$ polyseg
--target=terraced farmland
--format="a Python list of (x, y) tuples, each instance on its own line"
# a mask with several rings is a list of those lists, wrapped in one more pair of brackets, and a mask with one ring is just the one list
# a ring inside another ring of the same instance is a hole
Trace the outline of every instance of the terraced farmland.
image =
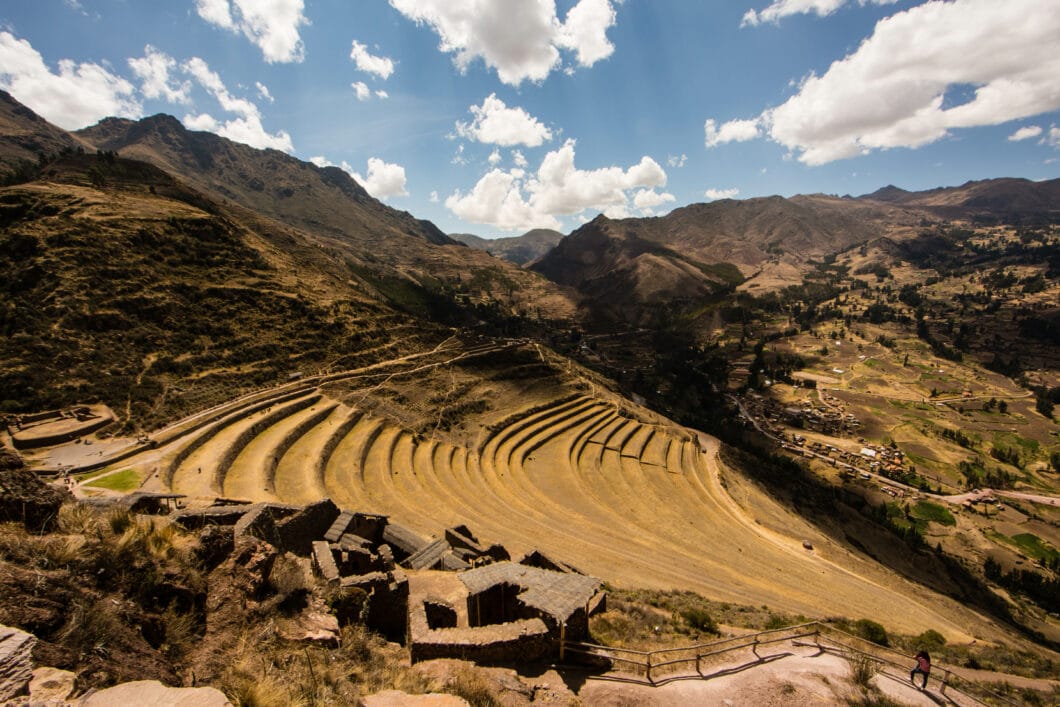
[[(172, 426), (142, 461), (160, 472), (151, 483), (188, 496), (189, 503), (205, 503), (216, 497), (303, 504), (328, 496), (343, 508), (383, 513), (427, 536), (453, 524), (465, 523), (486, 540), (502, 542), (515, 554), (537, 548), (618, 585), (695, 590), (716, 599), (812, 616), (885, 617), (888, 627), (914, 633), (931, 627), (957, 639), (967, 637), (968, 626), (980, 623), (968, 611), (941, 597), (929, 596), (920, 604), (911, 586), (872, 562), (852, 554), (764, 495), (734, 471), (720, 467), (715, 439), (683, 428), (609, 394), (566, 394), (536, 403), (480, 429), (475, 441), (460, 445), (451, 438), (411, 432), (388, 417), (331, 396), (319, 379), (251, 396)], [(399, 372), (434, 364), (403, 360)], [(740, 503), (726, 490), (726, 483), (741, 484)]]

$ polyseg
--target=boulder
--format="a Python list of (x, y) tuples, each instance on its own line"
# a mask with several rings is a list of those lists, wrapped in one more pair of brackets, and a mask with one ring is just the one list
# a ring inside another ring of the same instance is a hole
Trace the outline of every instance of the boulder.
[(64, 703), (75, 690), (76, 675), (72, 672), (51, 667), (39, 667), (33, 671), (32, 679), (29, 685), (30, 704), (44, 703), (48, 704), (55, 703)]
[(145, 680), (126, 683), (92, 693), (76, 703), (80, 707), (111, 707), (115, 705), (150, 705), (154, 707), (231, 707), (231, 704), (222, 692), (214, 688), (205, 687), (197, 688), (178, 688), (168, 687), (157, 681)]
[(0, 702), (25, 693), (33, 676), (32, 653), (37, 640), (35, 636), (15, 628), (0, 625)]
[(297, 616), (281, 622), (278, 628), (279, 635), (286, 640), (314, 644), (330, 648), (338, 648), (339, 644), (340, 628), (338, 620), (334, 615), (320, 611), (306, 610)]

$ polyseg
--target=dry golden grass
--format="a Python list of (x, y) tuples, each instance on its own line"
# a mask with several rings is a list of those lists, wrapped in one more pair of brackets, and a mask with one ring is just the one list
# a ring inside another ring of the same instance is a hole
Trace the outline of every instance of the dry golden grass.
[(248, 629), (236, 642), (229, 654), (229, 666), (221, 675), (216, 684), (238, 707), (269, 707), (287, 705), (355, 704), (359, 697), (388, 689), (394, 689), (414, 694), (426, 692), (431, 686), (427, 679), (410, 670), (406, 653), (400, 647), (387, 643), (361, 626), (350, 626), (343, 629), (340, 648), (336, 650), (295, 645), (278, 638), (267, 625)]

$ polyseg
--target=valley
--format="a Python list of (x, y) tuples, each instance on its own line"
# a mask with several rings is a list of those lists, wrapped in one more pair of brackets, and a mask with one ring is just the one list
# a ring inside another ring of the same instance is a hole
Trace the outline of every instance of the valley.
[[(646, 219), (594, 219), (568, 235), (538, 230), (497, 247), (498, 257), (457, 242), (431, 224), (378, 202), (344, 172), (186, 129), (170, 116), (107, 120), (73, 134), (48, 126), (4, 94), (0, 108), (5, 184), (0, 190), (0, 406), (7, 428), (0, 441), (18, 451), (30, 471), (88, 504), (120, 503), (135, 492), (157, 494), (187, 511), (229, 504), (304, 508), (327, 498), (344, 511), (383, 516), (427, 539), (463, 525), (516, 554), (555, 557), (621, 592), (692, 592), (715, 605), (767, 612), (782, 621), (872, 622), (909, 638), (935, 630), (952, 648), (982, 645), (1055, 659), (1060, 639), (1060, 430), (1052, 406), (1060, 401), (1060, 205), (1057, 181), (994, 180), (918, 194), (889, 188), (860, 198), (818, 195), (698, 204)], [(17, 435), (42, 411), (65, 420), (84, 404), (114, 420), (59, 444), (33, 445)]]

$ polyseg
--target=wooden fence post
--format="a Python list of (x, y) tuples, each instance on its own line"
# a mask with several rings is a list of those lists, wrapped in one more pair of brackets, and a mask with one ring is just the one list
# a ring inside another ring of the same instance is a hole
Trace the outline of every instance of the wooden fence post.
[(654, 685), (651, 673), (651, 660), (652, 654), (649, 652), (646, 657), (646, 675), (647, 679), (650, 684)]
[(565, 622), (560, 624), (559, 649), (559, 657), (560, 663), (563, 663), (565, 656), (565, 644), (566, 626)]

